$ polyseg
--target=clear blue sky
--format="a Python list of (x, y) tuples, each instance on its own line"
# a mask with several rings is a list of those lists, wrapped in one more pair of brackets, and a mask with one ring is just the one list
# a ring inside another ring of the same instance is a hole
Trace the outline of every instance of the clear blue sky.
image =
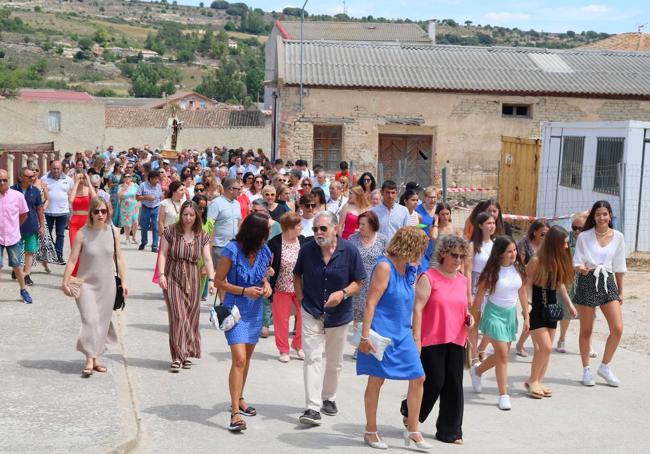
[[(451, 18), (461, 23), (467, 20), (483, 25), (487, 24), (555, 32), (593, 30), (600, 32), (617, 33), (636, 31), (638, 25), (647, 23), (646, 32), (650, 32), (650, 0), (621, 0), (617, 1), (605, 0), (530, 0), (526, 1), (504, 0), (409, 0), (405, 1), (393, 0), (347, 0), (347, 11), (350, 16), (359, 17), (371, 15), (375, 17), (398, 18), (408, 18), (416, 20)], [(309, 13), (334, 14), (343, 12), (343, 0), (310, 0), (306, 8)], [(302, 6), (302, 0), (257, 0), (244, 2), (253, 7), (261, 8), (267, 11), (280, 11), (287, 6)], [(180, 4), (199, 5), (199, 0), (178, 0)], [(205, 0), (204, 5), (209, 6), (212, 0)]]

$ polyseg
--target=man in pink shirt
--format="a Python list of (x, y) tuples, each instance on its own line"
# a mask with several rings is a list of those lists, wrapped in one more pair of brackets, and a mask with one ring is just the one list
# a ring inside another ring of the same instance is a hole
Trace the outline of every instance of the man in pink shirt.
[(22, 251), (20, 226), (27, 218), (29, 211), (27, 203), (22, 193), (9, 188), (8, 175), (6, 170), (0, 168), (0, 271), (3, 265), (3, 261), (4, 249), (7, 249), (9, 266), (13, 268), (15, 274), (20, 287), (20, 293), (23, 300), (26, 304), (32, 304), (32, 299), (25, 287), (22, 258)]

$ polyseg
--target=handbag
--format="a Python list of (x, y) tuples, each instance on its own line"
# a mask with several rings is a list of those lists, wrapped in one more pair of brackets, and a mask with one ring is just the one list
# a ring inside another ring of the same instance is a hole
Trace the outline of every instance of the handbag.
[(556, 322), (562, 320), (564, 315), (563, 310), (560, 304), (556, 302), (549, 304), (547, 300), (546, 289), (542, 288), (542, 301), (543, 305), (542, 312), (542, 317), (543, 321), (548, 322)]
[[(225, 332), (230, 330), (240, 321), (241, 317), (240, 313), (236, 305), (235, 305), (230, 309), (221, 304), (217, 305), (217, 301), (218, 293), (216, 293), (213, 305), (211, 309), (209, 321), (216, 328)], [(233, 264), (235, 267), (238, 262), (239, 251), (238, 250), (236, 260)], [(238, 280), (238, 276), (236, 277), (234, 285), (237, 285)]]
[(124, 291), (122, 285), (121, 279), (119, 276), (117, 263), (116, 256), (116, 240), (113, 227), (111, 224), (110, 227), (113, 238), (114, 252), (113, 256), (115, 268), (115, 273), (116, 293), (114, 303), (113, 310), (124, 310), (125, 306), (125, 302)]
[(465, 344), (464, 349), (464, 355), (463, 360), (465, 370), (466, 369), (470, 369), (472, 365), (471, 354), (471, 345), (468, 338)]

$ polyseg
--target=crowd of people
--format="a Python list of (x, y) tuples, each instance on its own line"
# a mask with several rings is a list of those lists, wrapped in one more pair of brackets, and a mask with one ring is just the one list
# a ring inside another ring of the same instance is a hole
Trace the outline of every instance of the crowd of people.
[[(128, 276), (121, 248), (131, 243), (157, 254), (151, 280), (161, 287), (169, 318), (170, 372), (192, 369), (192, 360), (201, 357), (200, 302), (215, 293), (215, 304), (231, 321), (224, 333), (232, 355), (229, 382), (231, 413), (229, 430), (240, 433), (257, 411), (243, 395), (257, 344), (273, 324), (279, 361), (304, 360), (305, 408), (299, 423), (313, 426), (338, 413), (336, 398), (345, 344), (351, 324), (359, 338), (355, 351), (357, 375), (369, 375), (364, 398), (366, 413), (365, 443), (374, 448), (386, 449), (377, 427), (377, 405), (384, 380), (407, 380), (406, 398), (397, 410), (403, 415), (405, 444), (425, 451), (433, 448), (418, 431), (439, 399), (436, 439), (450, 443), (463, 444), (463, 369), (468, 368), (474, 392), (482, 392), (482, 376), (494, 367), (498, 389), (498, 409), (512, 409), (508, 386), (509, 350), (515, 341), (517, 355), (528, 356), (525, 344), (530, 334), (534, 350), (530, 374), (524, 385), (529, 396), (538, 400), (554, 394), (545, 384), (558, 322), (562, 328), (555, 351), (565, 354), (568, 323), (577, 316), (580, 324), (579, 346), (584, 386), (593, 386), (591, 337), (596, 307), (605, 315), (610, 331), (597, 373), (612, 387), (621, 384), (610, 366), (622, 334), (623, 277), (626, 270), (624, 237), (612, 227), (612, 209), (607, 201), (597, 201), (589, 211), (573, 217), (571, 233), (542, 219), (533, 222), (518, 244), (497, 200), (485, 200), (476, 205), (461, 230), (452, 223), (452, 207), (438, 199), (438, 190), (409, 181), (403, 188), (391, 179), (378, 183), (370, 171), (357, 176), (341, 161), (339, 173), (329, 176), (321, 166), (309, 167), (307, 161), (270, 161), (262, 151), (222, 149), (180, 153), (174, 163), (147, 149), (117, 153), (110, 147), (107, 151), (82, 153), (51, 162), (43, 175), (34, 161), (21, 170), (20, 182), (9, 188), (7, 171), (0, 169), (0, 250), (5, 250), (24, 303), (33, 303), (27, 287), (34, 285), (30, 270), (39, 263), (50, 273), (50, 264), (65, 265), (62, 290), (76, 300), (82, 321), (76, 348), (87, 357), (82, 376), (106, 372), (100, 356), (117, 339), (110, 320), (117, 294), (128, 295)], [(63, 253), (67, 228), (71, 252), (66, 262)]]

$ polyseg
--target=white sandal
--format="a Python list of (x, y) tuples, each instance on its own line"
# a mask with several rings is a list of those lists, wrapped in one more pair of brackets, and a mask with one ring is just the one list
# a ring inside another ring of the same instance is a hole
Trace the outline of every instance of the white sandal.
[[(372, 448), (377, 449), (381, 449), (385, 450), (388, 449), (388, 445), (384, 442), (378, 434), (378, 432), (366, 432), (368, 431), (364, 432), (364, 441), (366, 444)], [(376, 436), (377, 440), (378, 441), (370, 441), (369, 436), (374, 436), (372, 435)]]

